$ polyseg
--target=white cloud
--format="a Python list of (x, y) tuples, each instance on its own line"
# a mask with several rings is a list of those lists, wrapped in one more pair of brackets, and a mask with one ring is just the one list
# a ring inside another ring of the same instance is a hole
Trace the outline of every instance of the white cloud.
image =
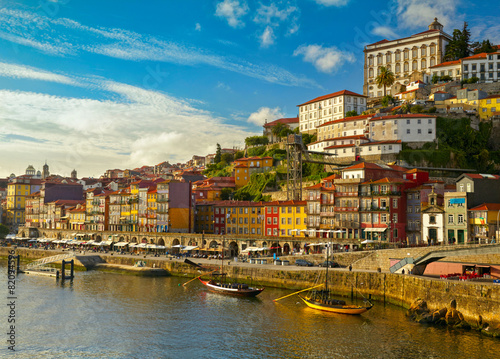
[(268, 25), (260, 37), (261, 47), (268, 47), (274, 43), (276, 37), (274, 34), (273, 29), (269, 26)]
[(74, 80), (66, 76), (53, 73), (29, 67), (12, 64), (4, 63), (0, 62), (0, 76), (21, 79), (19, 78), (38, 80), (58, 83), (72, 85), (77, 85), (78, 83)]
[(222, 89), (226, 91), (231, 91), (231, 87), (228, 85), (222, 82), (218, 82), (216, 86), (217, 89)]
[(321, 5), (328, 6), (334, 6), (339, 7), (347, 5), (347, 3), (351, 0), (313, 0), (317, 3)]
[(265, 121), (270, 122), (283, 117), (284, 116), (279, 107), (274, 108), (274, 109), (267, 107), (262, 107), (256, 112), (252, 113), (249, 117), (247, 121), (256, 125), (260, 126), (264, 125)]
[(331, 73), (336, 71), (347, 62), (351, 63), (355, 61), (355, 56), (349, 52), (344, 52), (335, 47), (323, 47), (319, 45), (302, 45), (294, 51), (294, 56), (302, 55), (304, 61), (312, 63), (318, 71), (326, 73)]
[(298, 7), (294, 5), (295, 1), (288, 1), (286, 2), (282, 2), (272, 3), (268, 6), (263, 4), (257, 9), (256, 14), (253, 20), (256, 24), (263, 26), (262, 34), (259, 36), (260, 42), (262, 47), (267, 47), (275, 43), (277, 37), (275, 29), (282, 27), (282, 25), (286, 26), (285, 35), (291, 35), (295, 33), (299, 30), (299, 26), (298, 21), (299, 21), (300, 11)]
[(196, 23), (195, 26), (195, 30), (197, 31), (201, 31), (201, 25), (198, 23)]
[(375, 27), (372, 31), (373, 34), (376, 35), (384, 37), (384, 38), (393, 39), (399, 38), (399, 36), (395, 33), (393, 29), (387, 26), (377, 26), (379, 27)]
[(216, 16), (224, 18), (227, 20), (229, 25), (234, 28), (243, 27), (245, 24), (241, 19), (249, 10), (248, 6), (245, 1), (231, 0), (225, 0), (217, 4), (216, 9)]
[(265, 81), (290, 86), (319, 87), (316, 82), (303, 77), (295, 75), (284, 69), (269, 64), (255, 64), (236, 58), (212, 54), (205, 50), (182, 45), (169, 41), (121, 29), (88, 27), (70, 19), (45, 17), (24, 12), (0, 9), (0, 23), (9, 25), (3, 27), (3, 32), (0, 31), (0, 37), (15, 43), (35, 48), (52, 55), (60, 56), (78, 54), (85, 52), (132, 61), (151, 61), (175, 63), (184, 66), (191, 66), (201, 64), (222, 69)]
[(447, 28), (449, 33), (462, 21), (463, 16), (457, 15), (456, 11), (461, 0), (436, 1), (434, 0), (396, 0), (396, 13), (398, 17), (398, 27), (402, 28), (417, 29), (425, 28), (437, 17), (439, 22)]
[[(243, 140), (248, 134), (245, 128), (225, 123), (224, 119), (214, 117), (208, 112), (196, 108), (189, 101), (172, 97), (162, 93), (108, 80), (90, 78), (87, 83), (112, 94), (113, 100), (97, 100), (56, 96), (31, 92), (0, 90), (0, 129), (0, 153), (17, 153), (15, 158), (6, 157), (2, 158), (2, 177), (17, 169), (19, 162), (31, 163), (48, 159), (53, 173), (68, 174), (75, 167), (81, 175), (100, 175), (106, 168), (117, 167), (132, 168), (146, 164), (154, 164), (166, 160), (173, 162), (184, 162), (196, 153), (204, 154), (217, 143), (228, 144)], [(36, 69), (19, 66), (7, 66), (0, 64), (0, 70), (7, 76), (14, 76), (66, 83), (77, 83), (73, 78)]]

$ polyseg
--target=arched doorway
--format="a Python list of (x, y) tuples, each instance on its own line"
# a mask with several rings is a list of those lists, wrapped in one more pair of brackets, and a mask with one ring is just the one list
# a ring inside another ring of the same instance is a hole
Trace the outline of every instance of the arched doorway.
[(157, 245), (165, 246), (165, 243), (163, 238), (159, 238), (157, 242)]
[(180, 245), (179, 239), (175, 238), (172, 242), (171, 251), (173, 253), (179, 253), (180, 249), (178, 246)]
[(141, 243), (148, 243), (148, 241), (146, 237), (144, 237), (141, 239)]
[(276, 242), (271, 245), (271, 253), (276, 253), (277, 255), (281, 255), (282, 251), (282, 248), (280, 244)]
[(239, 252), (237, 243), (235, 241), (231, 241), (229, 245), (230, 257), (237, 257)]
[(285, 243), (283, 247), (283, 253), (284, 255), (288, 255), (290, 252), (290, 247), (288, 243)]
[(96, 242), (101, 242), (102, 239), (100, 235), (97, 235), (95, 239)]
[(137, 238), (136, 237), (132, 237), (130, 241), (132, 243), (137, 243)]
[(301, 248), (300, 245), (301, 244), (297, 242), (297, 244), (296, 242), (293, 246), (294, 250), (295, 253), (299, 253)]

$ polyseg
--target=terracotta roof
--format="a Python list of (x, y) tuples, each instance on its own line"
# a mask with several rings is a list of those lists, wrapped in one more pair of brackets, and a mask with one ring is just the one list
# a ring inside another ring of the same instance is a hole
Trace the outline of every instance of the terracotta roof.
[(400, 94), (404, 94), (417, 91), (419, 89), (412, 89), (414, 90), (403, 91), (405, 92), (396, 93), (395, 96)]
[(450, 94), (448, 92), (442, 91), (437, 91), (433, 94)]
[(355, 135), (351, 136), (339, 137), (330, 138), (313, 142), (309, 144), (308, 143), (308, 147), (310, 145), (319, 143), (327, 141), (345, 140), (360, 139), (364, 139), (368, 140), (368, 138), (363, 135)]
[(489, 210), (494, 211), (499, 211), (500, 209), (500, 203), (484, 203), (480, 205), (470, 209), (472, 211), (485, 211)]
[(363, 97), (367, 98), (368, 97), (348, 90), (342, 90), (344, 91), (340, 91), (326, 95), (318, 97), (314, 99), (307, 102), (301, 104), (296, 106), (300, 106), (320, 101), (334, 97), (342, 95), (347, 95), (354, 96)]
[(465, 173), (464, 175), (468, 176), (469, 178), (478, 179), (489, 179), (496, 180), (500, 179), (500, 176), (498, 175), (489, 175), (479, 174)]
[(348, 117), (340, 119), (329, 121), (319, 126), (317, 126), (318, 128), (324, 126), (335, 123), (350, 121), (353, 121), (366, 119), (374, 116), (372, 115), (358, 115), (360, 116), (356, 116)]
[(485, 58), (487, 57), (487, 53), (481, 53), (477, 54), (467, 57), (461, 59), (462, 61), (465, 60), (474, 59)]
[(396, 144), (401, 143), (401, 140), (388, 140), (384, 141), (381, 141), (371, 142), (360, 144), (360, 146), (378, 145), (379, 144)]
[(460, 58), (459, 60), (451, 61), (444, 62), (437, 65), (431, 66), (430, 67), (430, 68), (434, 68), (446, 66), (460, 64), (461, 62)]
[(375, 117), (371, 118), (370, 121), (383, 120), (389, 119), (406, 118), (436, 118), (436, 116), (423, 114), (399, 114), (397, 115), (392, 115)]
[(295, 118), (283, 118), (272, 121), (264, 124), (264, 127), (272, 127), (278, 124), (279, 123), (285, 124), (294, 123), (299, 123), (299, 118), (297, 117), (293, 117)]
[(321, 189), (323, 185), (320, 183), (316, 184), (312, 186), (306, 187), (303, 189)]
[(346, 144), (344, 145), (336, 145), (325, 147), (325, 149), (333, 149), (340, 148), (355, 147), (355, 145), (353, 144)]
[(379, 170), (383, 168), (374, 163), (368, 162), (362, 162), (357, 164), (356, 164), (346, 168), (344, 168), (344, 172), (345, 170), (362, 169), (375, 169)]
[(390, 177), (387, 177), (371, 182), (372, 184), (387, 183), (399, 183), (410, 182), (410, 181), (400, 178)]

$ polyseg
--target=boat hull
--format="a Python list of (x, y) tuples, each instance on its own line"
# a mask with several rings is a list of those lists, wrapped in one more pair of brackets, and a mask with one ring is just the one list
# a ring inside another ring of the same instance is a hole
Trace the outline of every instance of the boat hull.
[(319, 310), (335, 313), (353, 315), (358, 315), (363, 313), (367, 311), (373, 307), (371, 306), (365, 306), (343, 305), (331, 305), (317, 302), (303, 297), (299, 295), (299, 296), (304, 302), (307, 306), (314, 309)]
[(210, 281), (205, 281), (200, 278), (199, 279), (210, 291), (234, 296), (249, 297), (254, 297), (261, 293), (265, 288), (249, 288), (245, 289), (241, 288), (227, 288), (223, 287), (218, 283), (210, 283)]

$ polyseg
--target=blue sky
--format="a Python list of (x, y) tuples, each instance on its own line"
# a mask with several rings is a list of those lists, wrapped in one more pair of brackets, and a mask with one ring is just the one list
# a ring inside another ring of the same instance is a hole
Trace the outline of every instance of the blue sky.
[(424, 31), (436, 16), (449, 34), (467, 20), (474, 40), (487, 38), (500, 44), (500, 5), (497, 0), (479, 1), (398, 0), (386, 1), (346, 0), (308, 0), (274, 1), (225, 0), (139, 1), (52, 0), (26, 1), (0, 0), (0, 176), (23, 174), (29, 163), (40, 169), (46, 160), (54, 174), (68, 175), (75, 168), (80, 176), (99, 176), (108, 168), (132, 168), (143, 165), (153, 165), (162, 161), (183, 162), (195, 155), (213, 153), (218, 142), (223, 147), (243, 146), (244, 137), (262, 133), (263, 122), (297, 115), (297, 105), (319, 96), (345, 89), (362, 93), (363, 46), (385, 38), (392, 39)]

